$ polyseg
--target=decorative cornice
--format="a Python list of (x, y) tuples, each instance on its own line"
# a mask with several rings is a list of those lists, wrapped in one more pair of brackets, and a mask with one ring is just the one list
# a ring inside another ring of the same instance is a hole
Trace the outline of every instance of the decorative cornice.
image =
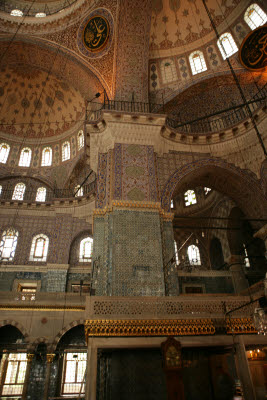
[(85, 306), (65, 306), (67, 307), (59, 306), (55, 306), (35, 305), (12, 305), (2, 304), (4, 305), (0, 305), (0, 310), (5, 311), (53, 311), (51, 312), (58, 311), (56, 312), (63, 311), (75, 311), (84, 312), (85, 310)]
[(137, 209), (141, 211), (159, 212), (159, 213), (162, 217), (165, 220), (172, 221), (174, 216), (174, 214), (170, 212), (166, 212), (161, 206), (160, 202), (135, 201), (134, 201), (129, 201), (117, 200), (113, 201), (112, 201), (111, 205), (107, 206), (102, 209), (95, 209), (92, 217), (103, 216), (109, 213), (110, 213), (116, 209), (128, 209), (135, 210)]
[(211, 335), (215, 334), (215, 328), (211, 319), (186, 319), (182, 320), (86, 320), (85, 327), (85, 337), (91, 337), (112, 336), (119, 337), (152, 336), (163, 336), (206, 335)]

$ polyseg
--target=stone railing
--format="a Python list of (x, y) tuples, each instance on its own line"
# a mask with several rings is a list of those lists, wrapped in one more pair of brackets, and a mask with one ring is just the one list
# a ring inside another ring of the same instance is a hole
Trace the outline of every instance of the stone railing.
[(243, 317), (248, 318), (252, 316), (257, 303), (249, 304), (251, 299), (247, 296), (220, 296), (216, 297), (205, 295), (197, 295), (186, 298), (184, 296), (172, 297), (144, 297), (140, 298), (118, 297), (87, 297), (86, 314), (86, 318), (99, 320), (102, 319), (171, 319), (187, 318), (191, 319), (198, 318), (225, 318), (226, 313), (232, 310), (240, 308), (231, 314), (231, 316), (240, 318)]

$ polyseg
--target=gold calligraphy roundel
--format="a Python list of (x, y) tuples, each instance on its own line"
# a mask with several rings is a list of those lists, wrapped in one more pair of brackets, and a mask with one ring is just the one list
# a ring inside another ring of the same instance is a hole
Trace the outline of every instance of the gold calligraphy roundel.
[(98, 52), (106, 45), (109, 38), (110, 31), (110, 27), (107, 19), (100, 15), (96, 15), (91, 17), (87, 23), (84, 28), (83, 35), (83, 42), (85, 46), (89, 51), (94, 52)]
[(249, 33), (243, 41), (239, 53), (240, 60), (243, 66), (247, 69), (254, 71), (263, 71), (267, 66), (267, 24), (258, 28)]

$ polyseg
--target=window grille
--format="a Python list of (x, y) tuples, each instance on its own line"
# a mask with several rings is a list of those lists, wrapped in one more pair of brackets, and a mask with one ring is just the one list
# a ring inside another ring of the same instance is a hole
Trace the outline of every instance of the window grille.
[(217, 42), (219, 48), (221, 53), (224, 60), (237, 52), (238, 50), (237, 46), (231, 34), (229, 33), (225, 33), (223, 34), (222, 34)]
[(27, 365), (27, 353), (9, 353), (7, 358), (3, 357), (1, 363), (1, 370), (4, 375), (3, 382), (2, 395), (11, 396), (17, 396), (22, 394), (26, 371)]
[(51, 166), (52, 164), (52, 149), (49, 147), (47, 147), (43, 149), (42, 154), (42, 161), (41, 165), (44, 166)]
[(13, 200), (17, 200), (21, 201), (23, 200), (26, 187), (24, 183), (17, 183), (15, 187), (13, 192), (12, 199)]
[(73, 353), (69, 352), (64, 355), (63, 369), (63, 373), (61, 391), (61, 395), (74, 395), (81, 394), (85, 393), (85, 376), (86, 370), (87, 354), (86, 352), (82, 353)]
[(79, 260), (81, 262), (87, 262), (91, 261), (93, 245), (93, 239), (90, 237), (89, 237), (82, 239), (80, 243)]
[(37, 189), (36, 198), (36, 202), (45, 202), (46, 198), (46, 188), (42, 187), (41, 187)]
[(200, 51), (196, 51), (192, 53), (191, 53), (189, 57), (190, 64), (193, 76), (194, 75), (203, 72), (207, 70), (207, 68), (203, 53)]
[(187, 250), (189, 261), (190, 264), (193, 265), (201, 265), (201, 262), (199, 249), (198, 247), (194, 245), (190, 245)]
[(187, 206), (189, 206), (197, 203), (196, 196), (195, 192), (193, 190), (189, 190), (184, 194), (185, 204)]
[(7, 162), (8, 154), (9, 156), (10, 146), (8, 144), (4, 143), (3, 142), (0, 146), (0, 161), (1, 163), (5, 163)]
[(80, 187), (80, 185), (77, 185), (74, 190), (74, 192), (75, 194), (76, 192), (75, 197), (77, 197), (83, 196), (83, 187)]
[(14, 258), (16, 247), (17, 245), (18, 233), (16, 230), (12, 229), (8, 229), (3, 232), (1, 241), (0, 246), (0, 260), (8, 261), (12, 261)]
[(70, 144), (69, 142), (65, 142), (62, 146), (62, 161), (65, 161), (70, 159)]
[(47, 258), (48, 251), (49, 239), (46, 235), (40, 234), (33, 238), (31, 248), (29, 261), (35, 261), (46, 262)]
[(31, 160), (31, 156), (32, 152), (30, 148), (23, 148), (21, 152), (19, 162), (19, 166), (28, 167), (30, 166)]
[(162, 61), (160, 67), (162, 79), (163, 84), (172, 82), (177, 80), (178, 79), (177, 74), (176, 67), (173, 59), (166, 59)]
[(84, 146), (84, 135), (83, 131), (79, 131), (77, 138), (78, 140), (78, 150), (81, 150)]
[(265, 24), (267, 21), (267, 16), (265, 12), (256, 4), (254, 3), (249, 6), (246, 11), (244, 17), (245, 22), (247, 23), (252, 30), (255, 29), (260, 26)]

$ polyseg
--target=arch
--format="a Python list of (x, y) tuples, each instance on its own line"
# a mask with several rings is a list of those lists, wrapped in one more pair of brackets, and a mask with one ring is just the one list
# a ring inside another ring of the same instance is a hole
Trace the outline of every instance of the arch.
[(221, 242), (217, 237), (213, 237), (211, 240), (209, 248), (211, 268), (217, 270), (222, 268), (224, 264), (224, 260), (222, 247)]
[(84, 230), (78, 233), (73, 239), (70, 246), (69, 260), (69, 264), (74, 265), (78, 263), (79, 263), (79, 257), (80, 243), (84, 238), (88, 237), (88, 236), (93, 238), (92, 231), (92, 229), (87, 229), (89, 230)]
[(52, 348), (52, 351), (55, 351), (59, 342), (64, 335), (66, 333), (73, 328), (79, 325), (83, 325), (85, 324), (85, 320), (83, 319), (79, 319), (81, 320), (77, 320), (70, 323), (66, 326), (60, 330), (60, 331), (56, 336), (53, 341), (51, 348)]
[[(237, 204), (245, 213), (249, 218), (266, 218), (266, 198), (258, 181), (252, 173), (241, 169), (218, 158), (204, 158), (185, 165), (176, 170), (170, 177), (163, 188), (161, 195), (161, 202), (162, 206), (166, 211), (170, 211), (170, 201), (173, 196), (175, 189), (181, 192), (186, 190), (189, 184), (201, 186), (208, 186), (234, 199)], [(257, 226), (260, 228), (262, 224), (258, 222)]]
[(0, 321), (0, 328), (1, 328), (7, 325), (10, 325), (16, 328), (21, 332), (24, 337), (25, 342), (28, 343), (29, 343), (29, 337), (28, 333), (24, 327), (23, 325), (16, 321), (12, 320), (4, 320)]

